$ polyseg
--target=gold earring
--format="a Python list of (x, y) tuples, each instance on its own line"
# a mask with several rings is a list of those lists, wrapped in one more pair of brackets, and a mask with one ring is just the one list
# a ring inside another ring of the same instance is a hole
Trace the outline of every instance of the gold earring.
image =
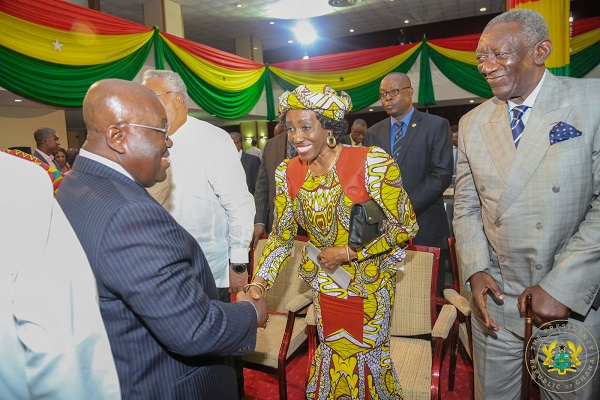
[(337, 145), (337, 143), (336, 139), (333, 135), (332, 131), (330, 131), (326, 141), (327, 141), (327, 143), (328, 147), (333, 148)]

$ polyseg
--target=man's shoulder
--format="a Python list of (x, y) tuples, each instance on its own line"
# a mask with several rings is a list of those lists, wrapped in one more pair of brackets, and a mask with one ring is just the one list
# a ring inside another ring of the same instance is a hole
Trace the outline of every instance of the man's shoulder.
[(390, 119), (390, 117), (386, 117), (386, 118), (374, 124), (370, 127), (367, 129), (367, 133), (370, 133), (378, 131), (383, 127), (388, 127), (388, 131), (389, 131)]
[(419, 120), (426, 122), (424, 123), (429, 123), (437, 125), (442, 124), (445, 122), (448, 123), (447, 119), (440, 116), (424, 112), (418, 111), (420, 110), (415, 109), (413, 116), (410, 120), (421, 119)]
[(494, 111), (501, 101), (496, 98), (497, 97), (492, 97), (471, 110), (461, 117), (461, 123), (464, 119), (464, 121), (470, 120), (474, 118), (478, 118), (483, 115), (488, 115)]

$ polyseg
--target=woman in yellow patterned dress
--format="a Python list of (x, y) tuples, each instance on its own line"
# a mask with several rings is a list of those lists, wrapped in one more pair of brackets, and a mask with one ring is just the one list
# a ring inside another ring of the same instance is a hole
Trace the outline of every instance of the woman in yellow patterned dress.
[[(380, 148), (364, 148), (345, 146), (336, 143), (336, 136), (340, 137), (348, 128), (343, 114), (351, 109), (351, 99), (344, 91), (339, 95), (327, 85), (301, 85), (292, 92), (285, 92), (280, 98), (280, 115), (300, 156), (282, 162), (276, 171), (275, 217), (272, 231), (251, 284), (247, 286), (248, 292), (257, 298), (272, 285), (281, 267), (289, 257), (298, 225), (307, 231), (311, 241), (321, 252), (318, 257), (322, 269), (308, 258), (305, 249), (299, 276), (312, 286), (320, 345), (312, 362), (306, 396), (311, 399), (402, 399), (402, 390), (389, 355), (389, 318), (394, 297), (396, 264), (406, 256), (401, 246), (417, 233), (416, 218), (402, 183), (399, 169), (391, 157)], [(361, 248), (348, 247), (350, 209), (354, 203), (374, 199), (384, 211), (388, 219), (385, 233)], [(338, 268), (346, 270), (353, 278), (346, 289), (337, 285), (328, 274)]]

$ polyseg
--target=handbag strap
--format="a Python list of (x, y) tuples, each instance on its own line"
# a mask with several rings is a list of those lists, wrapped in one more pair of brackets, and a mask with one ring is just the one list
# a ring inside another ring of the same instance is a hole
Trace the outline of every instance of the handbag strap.
[[(343, 191), (353, 203), (358, 203), (366, 201), (371, 198), (365, 187), (365, 166), (367, 154), (371, 148), (368, 147), (343, 147), (336, 165), (336, 169)], [(295, 157), (288, 162), (286, 176), (289, 194), (293, 201), (304, 182), (308, 171), (308, 163), (301, 161), (299, 157)]]

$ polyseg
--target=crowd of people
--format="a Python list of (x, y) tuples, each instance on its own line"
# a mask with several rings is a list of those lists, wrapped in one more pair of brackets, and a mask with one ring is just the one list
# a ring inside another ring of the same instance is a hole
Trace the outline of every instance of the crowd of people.
[[(56, 169), (62, 178), (56, 198), (42, 168), (0, 152), (0, 160), (12, 192), (0, 195), (3, 224), (25, 228), (2, 229), (3, 277), (0, 281), (0, 399), (50, 398), (55, 399), (244, 399), (242, 356), (254, 351), (258, 331), (269, 327), (265, 297), (291, 254), (295, 237), (302, 232), (319, 251), (316, 260), (304, 250), (298, 275), (311, 287), (319, 344), (310, 366), (305, 397), (312, 399), (402, 399), (403, 390), (390, 357), (390, 315), (394, 299), (397, 265), (406, 257), (404, 246), (411, 243), (441, 248), (441, 264), (449, 265), (449, 228), (443, 195), (455, 177), (453, 231), (464, 282), (472, 290), (474, 386), (475, 399), (520, 399), (523, 362), (525, 296), (533, 295), (533, 320), (538, 326), (549, 321), (563, 321), (566, 328), (554, 338), (567, 342), (573, 329), (583, 326), (596, 344), (577, 354), (579, 364), (597, 366), (600, 337), (600, 147), (599, 80), (555, 77), (544, 65), (553, 48), (546, 23), (538, 12), (521, 9), (500, 14), (486, 25), (476, 51), (478, 68), (495, 96), (468, 113), (452, 129), (447, 119), (414, 109), (413, 88), (408, 75), (392, 71), (381, 80), (378, 94), (387, 118), (371, 126), (359, 118), (347, 129), (353, 99), (327, 85), (301, 85), (280, 95), (277, 132), (255, 156), (242, 150), (242, 134), (226, 131), (188, 115), (188, 90), (177, 72), (146, 70), (142, 84), (116, 79), (101, 80), (90, 87), (82, 103), (87, 139), (78, 152), (61, 149), (58, 134), (49, 127), (35, 131), (36, 149), (28, 160)], [(385, 230), (380, 235), (356, 247), (349, 244), (352, 205), (372, 199), (386, 216)], [(544, 399), (593, 399), (600, 393), (600, 372), (586, 375), (587, 383), (566, 394), (540, 388)], [(263, 235), (269, 235), (253, 275), (249, 277), (249, 252)], [(346, 287), (330, 276), (340, 268), (352, 278)], [(569, 374), (562, 384), (576, 384)]]

